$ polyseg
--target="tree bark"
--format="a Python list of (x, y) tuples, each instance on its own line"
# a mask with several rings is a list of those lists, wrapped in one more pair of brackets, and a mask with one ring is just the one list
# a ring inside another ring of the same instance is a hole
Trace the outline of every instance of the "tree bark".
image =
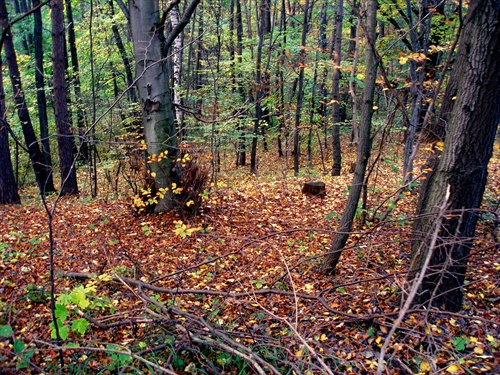
[(91, 159), (89, 143), (85, 135), (85, 114), (83, 108), (83, 101), (81, 88), (78, 56), (77, 49), (73, 15), (71, 3), (71, 0), (65, 0), (65, 5), (67, 20), (68, 40), (72, 69), (71, 77), (76, 100), (77, 123), (80, 147), (79, 151), (81, 160), (87, 163), (91, 163)]
[(303, 88), (304, 84), (304, 72), (306, 60), (306, 40), (309, 22), (308, 18), (309, 8), (309, 0), (305, 0), (304, 11), (304, 18), (302, 27), (301, 44), (301, 48), (299, 58), (299, 75), (298, 79), (297, 104), (295, 114), (295, 123), (293, 136), (294, 166), (294, 173), (296, 177), (299, 172), (300, 162), (300, 121), (303, 102), (304, 90)]
[[(182, 63), (183, 39), (182, 34), (175, 38), (174, 42), (173, 65), (173, 96), (175, 107), (175, 116), (179, 130), (183, 135), (184, 119), (184, 113), (180, 107), (182, 103), (181, 88), (181, 77)], [(178, 5), (175, 5), (170, 12), (170, 17), (172, 28), (175, 29), (179, 23), (179, 18)]]
[(332, 120), (333, 124), (332, 139), (332, 149), (333, 163), (331, 172), (332, 176), (339, 176), (341, 173), (341, 161), (342, 159), (341, 154), (340, 131), (340, 97), (339, 93), (340, 89), (340, 73), (341, 55), (342, 35), (343, 13), (343, 0), (337, 0), (337, 5), (335, 21), (334, 56), (333, 80), (332, 85), (333, 115)]
[(66, 67), (65, 64), (65, 35), (63, 5), (62, 0), (52, 0), (50, 3), (51, 7), (52, 35), (52, 54), (53, 76), (53, 87), (55, 120), (56, 124), (61, 176), (61, 195), (78, 194), (78, 189), (76, 170), (73, 159), (74, 137), (68, 119), (67, 86), (65, 78)]
[[(14, 174), (10, 153), (7, 127), (8, 125), (4, 119), (5, 117), (5, 95), (2, 76), (0, 78), (0, 204), (17, 204), (21, 202), (18, 192), (18, 186)], [(2, 61), (0, 58), (0, 71), (2, 71)]]
[[(38, 9), (34, 12), (34, 39), (35, 71), (35, 83), (37, 91), (37, 102), (41, 144), (42, 148), (43, 162), (47, 167), (52, 169), (52, 165), (49, 135), (49, 129), (47, 111), (47, 104), (45, 90), (44, 65), (43, 62), (43, 27), (41, 11), (42, 10)], [(33, 6), (36, 7), (40, 6), (40, 0), (33, 0)]]
[(349, 237), (364, 182), (364, 178), (369, 157), (371, 150), (371, 126), (373, 111), (373, 101), (378, 62), (375, 52), (377, 0), (369, 0), (367, 3), (367, 18), (365, 31), (367, 39), (365, 52), (366, 58), (366, 71), (361, 108), (360, 137), (357, 149), (357, 160), (353, 178), (345, 210), (342, 216), (337, 233), (334, 238), (330, 249), (320, 270), (323, 274), (333, 275), (340, 258), (343, 249)]
[[(5, 33), (4, 44), (5, 54), (9, 72), (10, 79), (13, 87), (14, 99), (21, 124), (25, 141), (30, 157), (31, 162), (35, 173), (35, 177), (41, 194), (43, 194), (55, 191), (52, 175), (52, 169), (48, 166), (44, 164), (43, 157), (32, 125), (23, 90), (15, 51), (11, 32), (9, 30)], [(5, 0), (0, 0), (0, 23), (4, 31), (8, 26), (8, 15)]]
[[(155, 212), (165, 212), (173, 208), (175, 204), (171, 190), (172, 183), (178, 180), (173, 167), (178, 154), (178, 142), (170, 93), (165, 45), (162, 30), (154, 25), (159, 25), (160, 15), (159, 5), (157, 1), (129, 0), (130, 19), (136, 62), (137, 86), (143, 112), (143, 123), (145, 140), (150, 161), (151, 174), (154, 179), (156, 189), (167, 189), (168, 191), (158, 202), (155, 208)], [(187, 22), (184, 16), (181, 24), (185, 26)], [(168, 39), (175, 38), (172, 33)]]
[[(470, 2), (463, 35), (454, 69), (450, 81), (456, 83), (457, 90), (447, 90), (445, 95), (456, 95), (449, 120), (443, 151), (435, 169), (428, 178), (421, 195), (413, 230), (415, 240), (412, 247), (412, 262), (409, 281), (415, 279), (428, 253), (432, 252), (429, 268), (420, 287), (419, 302), (423, 304), (430, 303), (435, 306), (451, 311), (459, 311), (462, 305), (463, 295), (463, 287), (480, 205), (487, 180), (487, 166), (492, 153), (495, 136), (500, 117), (500, 61), (497, 56), (500, 46), (500, 0), (474, 0)], [(439, 234), (439, 243), (433, 248), (429, 248), (429, 236), (435, 229), (437, 219), (436, 214), (439, 206), (443, 201), (448, 188), (450, 189), (449, 206), (449, 214), (443, 221)], [(449, 98), (445, 98), (444, 102), (450, 102)]]

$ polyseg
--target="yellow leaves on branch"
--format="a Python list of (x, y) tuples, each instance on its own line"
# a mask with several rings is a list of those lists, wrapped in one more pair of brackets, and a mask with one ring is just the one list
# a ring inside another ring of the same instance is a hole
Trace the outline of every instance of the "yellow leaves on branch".
[(425, 54), (421, 53), (413, 53), (409, 55), (403, 55), (399, 57), (399, 62), (401, 65), (405, 65), (408, 61), (408, 60), (412, 60), (418, 62), (424, 62), (424, 60), (430, 60)]

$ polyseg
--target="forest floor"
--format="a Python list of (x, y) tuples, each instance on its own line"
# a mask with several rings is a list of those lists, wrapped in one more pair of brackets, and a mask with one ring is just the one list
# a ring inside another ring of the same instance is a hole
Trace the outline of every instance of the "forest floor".
[[(410, 258), (411, 223), (418, 197), (407, 190), (386, 220), (361, 226), (359, 218), (334, 277), (316, 272), (330, 243), (345, 204), (352, 173), (336, 178), (306, 169), (296, 178), (282, 165), (263, 160), (257, 177), (225, 165), (201, 215), (184, 221), (173, 213), (139, 216), (133, 214), (125, 199), (114, 199), (111, 191), (101, 191), (97, 200), (84, 195), (59, 199), (53, 218), (56, 313), (63, 342), (52, 339), (56, 334), (51, 318), (48, 215), (34, 191), (23, 191), (23, 206), (0, 206), (0, 373), (140, 373), (233, 374), (267, 373), (286, 374), (376, 374), (381, 349), (387, 341), (384, 373), (399, 374), (427, 373), (484, 374), (500, 373), (500, 262), (495, 235), (487, 216), (481, 220), (467, 278), (463, 310), (454, 314), (432, 309), (410, 308), (392, 337), (388, 337), (401, 309), (399, 296), (406, 279)], [(370, 179), (368, 209), (369, 217), (379, 205), (378, 218), (387, 210), (399, 186), (396, 156), (382, 158)], [(497, 212), (500, 199), (500, 153), (497, 147), (492, 161), (484, 209)], [(326, 183), (327, 195), (324, 199), (301, 195), (302, 183), (316, 179)]]

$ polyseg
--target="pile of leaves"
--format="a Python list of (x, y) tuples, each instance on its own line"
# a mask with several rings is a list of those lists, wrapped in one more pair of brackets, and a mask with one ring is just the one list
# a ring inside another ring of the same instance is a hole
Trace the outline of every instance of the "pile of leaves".
[[(275, 178), (262, 171), (260, 177), (233, 170), (230, 177), (221, 175), (211, 194), (203, 197), (203, 215), (187, 219), (175, 213), (142, 216), (132, 215), (126, 202), (85, 197), (60, 199), (52, 221), (54, 240), (54, 303), (51, 307), (50, 258), (47, 214), (43, 206), (34, 200), (21, 206), (0, 207), (0, 361), (3, 373), (50, 373), (58, 371), (70, 373), (111, 373), (232, 374), (236, 373), (355, 374), (375, 373), (380, 360), (390, 374), (433, 373), (499, 373), (499, 270), (494, 204), (500, 196), (499, 157), (495, 153), (484, 207), (492, 212), (481, 221), (466, 283), (464, 308), (459, 314), (418, 307), (411, 308), (390, 338), (391, 330), (401, 308), (400, 294), (405, 282), (410, 258), (411, 224), (417, 196), (406, 190), (386, 220), (358, 223), (344, 252), (335, 278), (321, 275), (316, 270), (328, 248), (344, 207), (351, 175), (336, 177), (320, 176), (328, 188), (325, 199), (301, 195), (301, 186), (315, 175)], [(398, 179), (388, 159), (377, 172), (377, 188), (370, 191), (372, 212), (380, 202), (388, 201), (379, 214), (389, 207)], [(378, 358), (384, 342), (389, 341), (385, 358)]]

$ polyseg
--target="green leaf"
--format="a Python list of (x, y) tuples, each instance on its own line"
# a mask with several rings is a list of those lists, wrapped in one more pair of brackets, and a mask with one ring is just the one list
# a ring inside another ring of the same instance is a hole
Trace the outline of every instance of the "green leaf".
[(466, 337), (455, 337), (452, 341), (452, 343), (455, 349), (459, 351), (463, 351), (466, 347), (466, 345), (470, 343), (470, 340)]
[(13, 334), (14, 333), (11, 326), (9, 325), (2, 325), (4, 326), (0, 326), (0, 337), (2, 337), (6, 338)]
[(375, 336), (375, 329), (373, 327), (369, 327), (371, 328), (367, 331), (367, 335), (372, 338)]
[(56, 303), (55, 316), (61, 320), (61, 322), (64, 322), (67, 318), (69, 313), (68, 312), (65, 305), (59, 304)]
[[(56, 320), (59, 332), (60, 338), (64, 340), (68, 338), (69, 333), (69, 329), (68, 327), (63, 325), (61, 321), (58, 319)], [(55, 327), (53, 322), (52, 322), (48, 325), (51, 329), (51, 338), (53, 339), (57, 339), (57, 337)]]
[(337, 213), (334, 211), (332, 211), (332, 212), (328, 214), (325, 218), (326, 220), (330, 220), (335, 218), (337, 217)]
[(87, 308), (90, 304), (91, 303), (87, 300), (85, 292), (81, 290), (74, 290), (70, 295), (72, 300), (77, 306), (83, 310)]
[(86, 331), (86, 329), (89, 324), (89, 323), (86, 319), (82, 318), (80, 318), (78, 319), (73, 321), (71, 329), (72, 329), (72, 331), (80, 333), (82, 335), (84, 335)]
[(20, 356), (22, 361), (21, 362), (16, 364), (16, 369), (24, 369), (29, 367), (30, 361), (29, 363), (30, 358), (34, 355), (34, 350), (29, 350), (24, 353), (24, 354)]
[(58, 297), (57, 302), (61, 304), (66, 306), (71, 304), (72, 302), (72, 300), (69, 294), (63, 294)]
[(25, 347), (24, 343), (21, 341), (15, 338), (13, 348), (15, 353), (19, 353), (23, 351)]

